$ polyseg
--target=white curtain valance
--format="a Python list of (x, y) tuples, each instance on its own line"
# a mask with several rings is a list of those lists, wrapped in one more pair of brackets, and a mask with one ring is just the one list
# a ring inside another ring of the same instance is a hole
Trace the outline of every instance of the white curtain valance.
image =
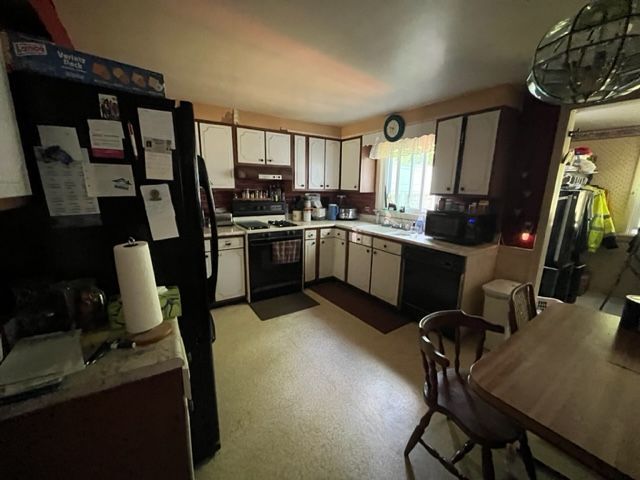
[(418, 137), (402, 139), (396, 142), (382, 142), (374, 145), (369, 156), (375, 159), (386, 159), (392, 157), (401, 156), (405, 151), (406, 154), (427, 153), (433, 150), (435, 143), (435, 135), (431, 134)]

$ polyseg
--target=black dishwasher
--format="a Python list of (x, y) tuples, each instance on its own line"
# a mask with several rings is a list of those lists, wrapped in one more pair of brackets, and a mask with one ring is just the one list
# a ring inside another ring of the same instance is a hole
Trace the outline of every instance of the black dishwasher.
[(437, 311), (458, 308), (458, 301), (465, 265), (464, 257), (434, 250), (423, 247), (405, 246), (403, 250), (403, 260), (404, 268), (401, 310), (411, 318), (417, 321), (428, 314)]

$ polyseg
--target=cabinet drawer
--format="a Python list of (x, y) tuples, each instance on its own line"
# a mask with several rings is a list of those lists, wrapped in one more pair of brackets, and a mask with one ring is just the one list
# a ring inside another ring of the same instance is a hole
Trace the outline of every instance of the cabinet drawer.
[(402, 251), (402, 245), (398, 243), (378, 238), (373, 238), (373, 248), (381, 250), (397, 255), (401, 255)]
[(313, 229), (309, 229), (311, 230), (305, 230), (304, 234), (304, 238), (308, 240), (309, 239), (316, 239), (317, 237), (317, 230)]
[(345, 231), (334, 228), (324, 228), (320, 230), (320, 234), (321, 238), (335, 238), (346, 239), (346, 233)]
[(372, 237), (355, 232), (351, 232), (349, 240), (354, 243), (370, 246), (372, 245)]
[(244, 237), (240, 236), (235, 237), (226, 237), (218, 239), (218, 250), (226, 250), (238, 248), (244, 248)]

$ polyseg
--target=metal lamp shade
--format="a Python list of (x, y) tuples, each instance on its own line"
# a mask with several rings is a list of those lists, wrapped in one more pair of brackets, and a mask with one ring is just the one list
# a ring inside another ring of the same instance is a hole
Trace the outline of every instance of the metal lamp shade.
[(540, 100), (555, 104), (574, 104), (599, 102), (628, 94), (640, 88), (640, 0), (596, 0), (587, 5), (575, 16), (561, 21), (546, 34), (538, 45), (531, 70), (527, 80), (529, 91)]

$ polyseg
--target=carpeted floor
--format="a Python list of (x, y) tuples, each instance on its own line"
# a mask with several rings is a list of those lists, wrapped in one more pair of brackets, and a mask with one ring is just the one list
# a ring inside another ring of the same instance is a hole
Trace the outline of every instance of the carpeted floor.
[[(402, 452), (413, 429), (425, 410), (421, 392), (423, 377), (417, 341), (417, 324), (410, 323), (384, 335), (313, 292), (305, 290), (320, 306), (262, 322), (246, 303), (213, 310), (218, 336), (214, 349), (222, 448), (214, 458), (196, 470), (196, 480), (281, 479), (449, 479), (454, 478), (418, 445), (406, 464)], [(449, 457), (467, 438), (441, 415), (434, 415), (424, 438)], [(533, 436), (529, 436), (533, 454), (574, 480), (595, 478), (585, 469)], [(497, 479), (525, 479), (526, 474), (519, 458), (512, 459), (504, 449), (493, 453)], [(481, 478), (480, 449), (475, 449), (457, 465), (471, 479)], [(463, 365), (473, 358), (473, 348), (463, 348)], [(542, 480), (553, 478), (540, 471), (538, 477)]]
[(314, 285), (309, 288), (323, 297), (382, 333), (386, 334), (412, 321), (407, 318), (400, 312), (391, 306), (380, 300), (359, 290), (351, 285), (342, 282), (334, 281), (326, 281)]

